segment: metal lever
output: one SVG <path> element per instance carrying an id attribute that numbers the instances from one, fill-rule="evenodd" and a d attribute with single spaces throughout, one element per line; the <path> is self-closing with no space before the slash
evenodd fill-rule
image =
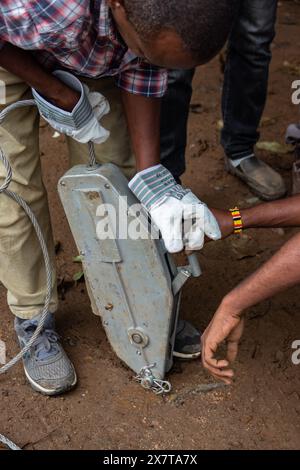
<path id="1" fill-rule="evenodd" d="M 202 272 L 197 256 L 195 252 L 186 252 L 187 257 L 189 262 L 189 265 L 182 267 L 178 267 L 178 273 L 174 279 L 172 284 L 173 294 L 177 295 L 190 277 L 196 277 L 196 278 L 201 276 Z"/>
<path id="2" fill-rule="evenodd" d="M 187 251 L 186 250 L 186 254 L 189 262 L 189 268 L 191 273 L 193 277 L 199 277 L 202 275 L 202 271 L 199 263 L 198 258 L 195 252 Z"/>

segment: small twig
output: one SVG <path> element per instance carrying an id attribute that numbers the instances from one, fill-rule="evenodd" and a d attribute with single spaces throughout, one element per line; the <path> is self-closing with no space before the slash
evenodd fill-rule
<path id="1" fill-rule="evenodd" d="M 228 386 L 224 383 L 220 383 L 214 382 L 216 383 L 202 384 L 201 384 L 193 388 L 190 388 L 183 392 L 179 395 L 177 397 L 174 401 L 176 402 L 174 403 L 180 403 L 186 396 L 190 395 L 194 395 L 202 393 L 208 393 L 215 390 L 220 389 L 227 387 Z"/>
<path id="2" fill-rule="evenodd" d="M 41 436 L 41 437 L 34 441 L 31 441 L 27 443 L 23 446 L 23 448 L 29 445 L 31 445 L 33 446 L 42 441 L 46 439 L 54 433 L 59 427 L 57 427 L 47 433 Z"/>

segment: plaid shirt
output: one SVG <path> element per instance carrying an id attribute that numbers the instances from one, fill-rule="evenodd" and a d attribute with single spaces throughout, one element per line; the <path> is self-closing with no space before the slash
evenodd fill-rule
<path id="1" fill-rule="evenodd" d="M 53 70 L 59 67 L 70 70 L 77 75 L 93 78 L 98 78 L 108 76 L 115 76 L 117 84 L 120 88 L 132 93 L 149 97 L 160 97 L 164 95 L 167 85 L 167 71 L 145 62 L 130 51 L 118 34 L 111 15 L 107 0 L 0 0 L 0 46 L 7 42 L 24 49 L 33 51 L 38 61 L 49 70 Z"/>

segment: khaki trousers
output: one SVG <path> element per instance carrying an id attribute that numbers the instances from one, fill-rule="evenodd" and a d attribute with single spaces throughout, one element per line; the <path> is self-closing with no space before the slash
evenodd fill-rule
<path id="1" fill-rule="evenodd" d="M 33 317 L 40 313 L 44 303 L 45 295 L 45 270 L 41 251 L 33 227 L 21 208 L 13 200 L 2 194 L 0 198 L 0 280 L 7 290 L 7 300 L 12 313 L 21 318 L 28 319 Z M 54 246 L 46 191 L 42 179 L 39 151 L 39 115 L 36 107 L 25 107 L 14 111 L 7 117 L 0 128 L 0 145 L 11 163 L 13 174 L 13 180 L 9 189 L 23 197 L 36 215 L 45 237 L 51 258 L 54 266 Z M 100 122 L 112 133 L 109 139 L 105 144 L 95 146 L 97 159 L 100 163 L 111 162 L 119 166 L 127 177 L 132 177 L 135 171 L 135 161 L 131 149 L 121 102 L 120 92 L 112 78 L 105 78 L 96 80 L 82 79 L 92 90 L 101 92 L 110 102 L 111 112 Z M 30 88 L 17 77 L 0 68 L 0 80 L 6 84 L 6 106 L 20 100 L 31 98 Z M 67 139 L 69 149 L 71 165 L 80 164 L 88 162 L 88 150 L 87 145 L 79 144 L 72 139 Z M 55 271 L 53 277 L 53 292 L 50 311 L 55 312 L 58 306 Z M 5 170 L 0 162 L 0 183 L 4 182 Z"/>

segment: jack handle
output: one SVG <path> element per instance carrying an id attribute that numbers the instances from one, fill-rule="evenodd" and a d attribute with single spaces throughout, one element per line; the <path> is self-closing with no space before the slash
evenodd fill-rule
<path id="1" fill-rule="evenodd" d="M 202 272 L 197 255 L 195 251 L 190 251 L 186 250 L 185 252 L 189 262 L 189 268 L 192 275 L 192 276 L 196 278 L 201 276 L 202 274 Z"/>

